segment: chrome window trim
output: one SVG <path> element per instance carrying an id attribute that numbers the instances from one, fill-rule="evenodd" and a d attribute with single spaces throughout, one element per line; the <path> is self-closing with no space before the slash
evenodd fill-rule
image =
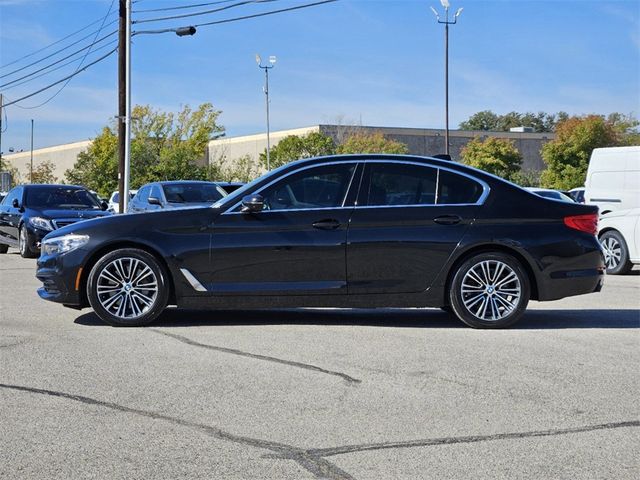
<path id="1" fill-rule="evenodd" d="M 395 159 L 358 159 L 360 160 L 339 161 L 329 162 L 305 166 L 288 173 L 284 176 L 274 180 L 263 186 L 253 193 L 257 194 L 279 181 L 286 178 L 291 175 L 311 168 L 318 167 L 349 163 L 362 164 L 366 165 L 373 163 L 394 163 L 414 165 L 429 168 L 433 168 L 437 170 L 436 186 L 436 201 L 437 203 L 440 178 L 440 170 L 444 170 L 459 175 L 466 177 L 481 185 L 483 190 L 478 200 L 474 203 L 458 203 L 446 204 L 442 203 L 426 204 L 363 206 L 358 205 L 345 207 L 344 205 L 357 170 L 357 164 L 350 181 L 349 186 L 345 194 L 342 206 L 338 207 L 325 207 L 301 209 L 266 210 L 259 213 L 280 212 L 311 211 L 331 210 L 351 208 L 359 209 L 382 208 L 432 207 L 479 206 L 484 204 L 491 190 L 489 186 L 485 181 L 464 172 L 442 166 L 432 165 L 420 162 Z M 244 212 L 234 212 L 232 211 L 243 203 L 239 201 L 220 215 L 244 214 Z"/>
<path id="2" fill-rule="evenodd" d="M 354 160 L 350 161 L 338 161 L 309 165 L 300 168 L 288 173 L 285 175 L 276 179 L 261 187 L 251 194 L 258 194 L 272 185 L 292 175 L 314 167 L 320 167 L 343 164 L 356 164 L 343 199 L 341 206 L 333 207 L 320 207 L 316 208 L 294 209 L 266 210 L 261 211 L 260 213 L 277 212 L 309 211 L 324 210 L 331 210 L 347 208 L 354 208 L 352 207 L 345 207 L 344 204 L 347 198 L 355 175 L 357 171 L 358 164 L 363 162 L 360 160 Z M 243 203 L 239 201 L 220 215 L 243 214 L 246 212 L 234 212 L 232 211 Z"/>

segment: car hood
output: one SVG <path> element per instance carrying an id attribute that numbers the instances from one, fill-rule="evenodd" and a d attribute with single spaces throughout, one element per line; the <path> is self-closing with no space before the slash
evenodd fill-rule
<path id="1" fill-rule="evenodd" d="M 90 219 L 112 215 L 111 213 L 103 210 L 86 210 L 64 209 L 47 209 L 41 210 L 29 209 L 30 216 L 39 216 L 51 219 L 59 219 L 63 218 L 68 219 Z"/>
<path id="2" fill-rule="evenodd" d="M 46 238 L 52 238 L 70 234 L 85 234 L 91 236 L 97 233 L 104 241 L 111 237 L 122 238 L 135 235 L 142 231 L 177 227 L 190 220 L 184 219 L 184 212 L 180 209 L 166 209 L 151 212 L 108 215 L 102 218 L 96 218 L 76 223 L 63 227 L 48 234 Z M 207 221 L 212 221 L 215 216 L 220 213 L 220 209 L 214 209 L 207 205 L 208 207 L 200 209 Z"/>
<path id="3" fill-rule="evenodd" d="M 165 206 L 166 209 L 178 209 L 195 208 L 199 208 L 210 207 L 214 202 L 200 202 L 198 203 L 167 203 Z"/>

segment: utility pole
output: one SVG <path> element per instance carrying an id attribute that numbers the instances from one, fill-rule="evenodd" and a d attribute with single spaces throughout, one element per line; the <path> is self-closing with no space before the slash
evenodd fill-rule
<path id="1" fill-rule="evenodd" d="M 3 115 L 3 94 L 0 93 L 0 167 L 1 169 L 3 165 L 2 158 L 2 131 L 3 125 L 2 127 Z"/>
<path id="2" fill-rule="evenodd" d="M 123 206 L 121 213 L 126 213 L 129 201 L 130 181 L 131 142 L 131 79 L 131 20 L 132 0 L 126 0 L 126 29 L 125 33 L 126 39 L 125 85 L 126 83 L 125 94 L 125 144 L 124 167 L 124 173 L 123 188 L 125 192 Z"/>
<path id="3" fill-rule="evenodd" d="M 264 69 L 265 73 L 265 83 L 264 90 L 266 102 L 267 145 L 267 170 L 270 171 L 270 119 L 269 84 L 269 77 L 268 73 L 271 68 L 273 68 L 276 62 L 276 56 L 269 56 L 269 64 L 263 66 L 261 63 L 261 59 L 260 55 L 256 55 L 256 62 L 259 68 Z"/>
<path id="4" fill-rule="evenodd" d="M 431 8 L 437 19 L 438 23 L 445 25 L 445 154 L 450 155 L 449 142 L 449 93 L 448 56 L 449 46 L 448 47 L 449 25 L 457 24 L 457 20 L 464 8 L 459 8 L 455 14 L 453 21 L 449 21 L 449 9 L 450 5 L 449 0 L 440 0 L 445 10 L 445 20 L 441 20 L 436 9 L 432 7 Z"/>
<path id="5" fill-rule="evenodd" d="M 34 121 L 35 120 L 31 119 L 31 132 L 30 153 L 30 182 L 32 185 L 33 181 L 33 148 L 34 128 Z"/>
<path id="6" fill-rule="evenodd" d="M 119 160 L 118 177 L 119 207 L 120 214 L 124 212 L 124 198 L 125 194 L 124 183 L 125 159 L 125 128 L 126 104 L 125 82 L 126 80 L 126 0 L 119 0 L 119 31 L 118 54 L 118 133 L 118 156 Z"/>

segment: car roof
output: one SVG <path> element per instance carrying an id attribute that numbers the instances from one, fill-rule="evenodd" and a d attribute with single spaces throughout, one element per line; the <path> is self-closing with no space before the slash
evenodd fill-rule
<path id="1" fill-rule="evenodd" d="M 51 188 L 78 189 L 89 190 L 85 187 L 77 185 L 57 184 L 29 184 L 27 185 L 22 185 L 22 187 L 30 189 Z"/>

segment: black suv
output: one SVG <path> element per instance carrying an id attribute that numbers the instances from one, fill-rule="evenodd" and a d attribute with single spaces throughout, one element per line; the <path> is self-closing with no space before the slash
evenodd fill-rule
<path id="1" fill-rule="evenodd" d="M 19 185 L 10 191 L 0 204 L 0 253 L 6 253 L 9 246 L 19 247 L 21 255 L 26 258 L 31 258 L 38 255 L 42 238 L 50 232 L 67 225 L 83 220 L 110 215 L 106 210 L 107 204 L 98 200 L 96 196 L 83 187 L 67 185 L 38 185 Z"/>

